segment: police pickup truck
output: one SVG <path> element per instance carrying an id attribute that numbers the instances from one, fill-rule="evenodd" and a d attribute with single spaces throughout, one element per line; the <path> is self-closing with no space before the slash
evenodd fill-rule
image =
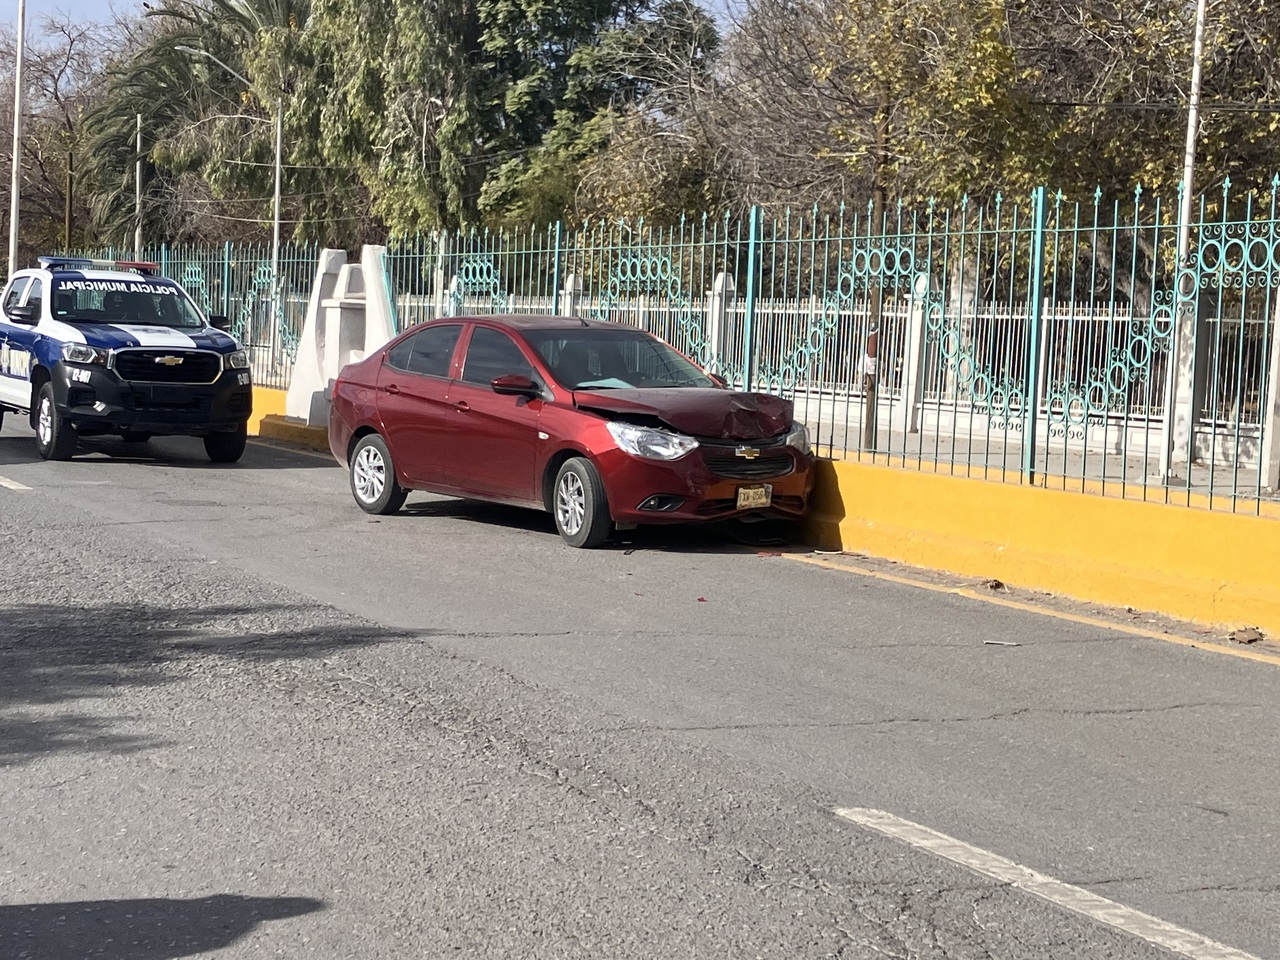
<path id="1" fill-rule="evenodd" d="M 156 263 L 40 257 L 40 268 L 15 271 L 0 298 L 0 423 L 6 410 L 27 415 L 36 433 L 37 451 L 47 460 L 67 460 L 75 453 L 78 436 L 118 435 L 128 442 L 145 442 L 155 435 L 202 436 L 208 457 L 215 462 L 236 462 L 244 451 L 253 398 L 247 351 L 225 330 L 225 318 L 206 319 L 178 283 L 159 276 Z"/>

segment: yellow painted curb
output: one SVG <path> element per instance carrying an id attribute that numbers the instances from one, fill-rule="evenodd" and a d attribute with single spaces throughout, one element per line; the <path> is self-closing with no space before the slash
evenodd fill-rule
<path id="1" fill-rule="evenodd" d="M 1273 519 L 1051 490 L 1012 483 L 999 483 L 847 462 L 821 461 L 810 529 L 812 540 L 825 548 L 855 551 L 966 576 L 984 577 L 1113 606 L 1130 606 L 1207 624 L 1258 627 L 1272 635 L 1280 635 L 1280 523 Z"/>
<path id="2" fill-rule="evenodd" d="M 264 418 L 261 422 L 259 436 L 263 439 L 275 440 L 308 449 L 328 453 L 329 449 L 327 428 L 320 426 L 313 426 L 281 416 L 272 415 Z"/>

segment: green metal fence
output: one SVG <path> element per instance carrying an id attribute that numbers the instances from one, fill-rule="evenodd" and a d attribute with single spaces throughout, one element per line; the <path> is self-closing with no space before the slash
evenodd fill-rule
<path id="1" fill-rule="evenodd" d="M 792 396 L 824 454 L 948 473 L 1255 512 L 1272 496 L 1280 453 L 1275 433 L 1276 303 L 1280 288 L 1280 221 L 1276 209 L 1278 178 L 1262 192 L 1222 190 L 1199 199 L 1182 266 L 1178 262 L 1178 197 L 1152 197 L 1139 189 L 1119 197 L 1071 198 L 1042 189 L 1023 198 L 887 209 L 752 211 L 745 217 L 707 216 L 668 226 L 614 222 L 497 232 L 443 233 L 391 242 L 386 272 L 400 328 L 440 315 L 497 312 L 558 313 L 635 324 L 656 333 L 735 385 Z"/>
<path id="2" fill-rule="evenodd" d="M 510 312 L 563 314 L 635 325 L 654 332 L 734 385 L 791 396 L 823 454 L 961 475 L 1261 513 L 1280 479 L 1276 397 L 1280 376 L 1277 307 L 1280 296 L 1280 177 L 1259 192 L 1223 187 L 1198 199 L 1180 263 L 1177 197 L 1152 197 L 1139 188 L 1121 196 L 1068 197 L 1041 189 L 1026 197 L 907 207 L 784 210 L 689 218 L 673 225 L 614 222 L 501 231 L 444 232 L 390 241 L 383 264 L 398 329 L 439 316 Z M 252 353 L 257 383 L 287 386 L 320 251 L 291 245 L 281 249 L 279 302 L 273 297 L 269 247 L 228 243 L 219 249 L 159 246 L 144 251 L 211 313 L 227 315 Z M 131 250 L 93 251 L 93 255 L 131 257 Z"/>
<path id="3" fill-rule="evenodd" d="M 206 314 L 226 316 L 231 322 L 231 331 L 249 350 L 255 383 L 278 388 L 287 388 L 305 316 L 319 251 L 317 246 L 288 244 L 280 246 L 278 298 L 273 293 L 271 246 L 264 244 L 235 244 L 228 242 L 220 247 L 159 245 L 143 248 L 142 260 L 159 263 L 161 274 L 179 282 Z M 109 247 L 78 252 L 85 256 L 127 260 L 134 259 L 134 249 Z"/>

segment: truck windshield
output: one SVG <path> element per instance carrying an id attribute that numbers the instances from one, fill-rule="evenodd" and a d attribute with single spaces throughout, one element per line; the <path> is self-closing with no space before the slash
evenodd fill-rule
<path id="1" fill-rule="evenodd" d="M 175 328 L 201 328 L 204 324 L 203 319 L 184 291 L 176 284 L 161 279 L 145 278 L 125 280 L 85 279 L 59 279 L 55 277 L 52 286 L 54 319 L 65 322 L 151 325 Z"/>

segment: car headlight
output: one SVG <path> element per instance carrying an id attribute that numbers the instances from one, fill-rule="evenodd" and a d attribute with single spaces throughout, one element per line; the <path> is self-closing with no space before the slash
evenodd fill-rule
<path id="1" fill-rule="evenodd" d="M 804 424 L 794 423 L 786 439 L 785 444 L 797 450 L 804 455 L 811 455 L 812 451 L 808 430 Z"/>
<path id="2" fill-rule="evenodd" d="M 226 369 L 247 369 L 249 366 L 247 351 L 243 350 L 239 350 L 231 353 L 224 356 L 224 364 Z"/>
<path id="3" fill-rule="evenodd" d="M 698 441 L 690 437 L 662 430 L 617 422 L 610 422 L 606 426 L 620 448 L 625 452 L 634 456 L 650 459 L 669 461 L 679 459 L 699 447 Z"/>
<path id="4" fill-rule="evenodd" d="M 62 347 L 62 355 L 65 360 L 75 363 L 105 365 L 108 359 L 109 354 L 107 350 L 90 346 L 86 344 L 72 343 L 65 343 Z"/>

